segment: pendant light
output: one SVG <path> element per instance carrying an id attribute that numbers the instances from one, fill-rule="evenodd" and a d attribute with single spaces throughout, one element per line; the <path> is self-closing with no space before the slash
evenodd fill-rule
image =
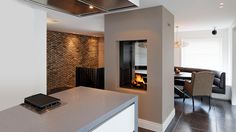
<path id="1" fill-rule="evenodd" d="M 184 41 L 180 39 L 179 34 L 179 29 L 178 31 L 179 27 L 180 26 L 176 26 L 176 30 L 175 39 L 174 47 L 177 48 L 181 48 L 186 47 L 189 43 L 188 42 L 184 42 Z"/>
<path id="2" fill-rule="evenodd" d="M 182 47 L 182 43 L 180 38 L 179 40 L 178 31 L 179 26 L 176 26 L 176 31 L 175 40 L 174 47 L 177 48 L 181 48 Z"/>

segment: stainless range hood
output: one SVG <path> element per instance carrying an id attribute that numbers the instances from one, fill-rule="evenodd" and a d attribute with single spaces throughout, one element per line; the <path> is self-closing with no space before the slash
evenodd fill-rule
<path id="1" fill-rule="evenodd" d="M 127 8 L 137 7 L 138 3 L 139 0 L 25 0 L 33 3 L 44 7 L 58 11 L 70 14 L 77 16 L 83 16 L 95 14 L 100 13 L 111 12 L 109 11 L 119 10 Z"/>

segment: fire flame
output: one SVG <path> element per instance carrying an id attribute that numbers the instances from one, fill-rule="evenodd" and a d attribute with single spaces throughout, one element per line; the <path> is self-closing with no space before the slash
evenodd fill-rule
<path id="1" fill-rule="evenodd" d="M 139 86 L 141 85 L 139 84 L 145 84 L 145 82 L 142 76 L 138 74 L 136 74 L 134 80 L 133 79 L 132 84 Z"/>

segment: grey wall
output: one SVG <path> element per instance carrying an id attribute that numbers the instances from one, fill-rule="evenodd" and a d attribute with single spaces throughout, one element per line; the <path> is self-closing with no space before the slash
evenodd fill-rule
<path id="1" fill-rule="evenodd" d="M 162 124 L 166 117 L 174 108 L 173 100 L 174 96 L 173 91 L 173 55 L 174 33 L 174 24 L 173 16 L 162 7 L 153 7 L 144 9 L 113 14 L 109 14 L 105 16 L 105 88 L 109 90 L 135 94 L 139 95 L 139 118 L 158 123 Z M 147 56 L 148 74 L 148 78 L 147 91 L 140 91 L 129 89 L 124 89 L 119 87 L 119 40 L 142 40 L 147 38 Z"/>
<path id="2" fill-rule="evenodd" d="M 174 17 L 169 11 L 164 8 L 162 8 L 162 32 L 162 85 L 163 83 L 162 88 L 162 120 L 165 121 L 165 120 L 169 115 L 173 109 L 174 103 L 174 97 L 171 95 L 174 95 L 174 89 L 173 91 L 174 85 L 173 69 L 174 65 L 174 45 L 173 47 L 174 41 Z"/>

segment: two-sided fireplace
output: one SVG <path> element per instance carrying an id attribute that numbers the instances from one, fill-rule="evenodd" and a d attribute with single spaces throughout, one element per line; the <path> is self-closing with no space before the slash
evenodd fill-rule
<path id="1" fill-rule="evenodd" d="M 143 90 L 147 90 L 147 40 L 135 40 L 131 41 L 120 41 L 120 87 L 123 88 L 138 89 Z"/>

